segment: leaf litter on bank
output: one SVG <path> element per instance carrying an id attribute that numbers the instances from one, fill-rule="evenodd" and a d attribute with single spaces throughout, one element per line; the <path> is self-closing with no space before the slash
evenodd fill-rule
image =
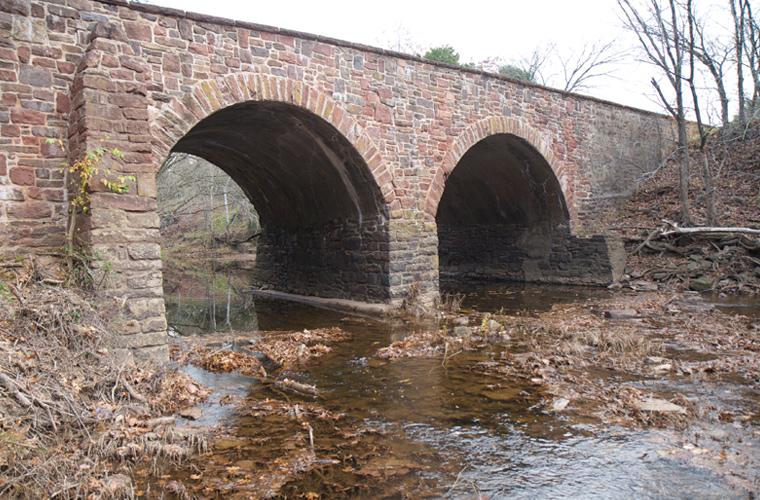
<path id="1" fill-rule="evenodd" d="M 131 470 L 134 464 L 159 460 L 180 460 L 205 446 L 201 436 L 178 431 L 173 425 L 173 412 L 185 405 L 192 405 L 203 399 L 208 392 L 179 372 L 153 370 L 119 362 L 112 355 L 119 339 L 112 334 L 103 314 L 93 307 L 91 299 L 75 289 L 50 285 L 63 283 L 55 269 L 42 269 L 36 261 L 28 261 L 9 270 L 4 266 L 0 281 L 13 295 L 0 295 L 0 497 L 18 499 L 133 498 Z"/>

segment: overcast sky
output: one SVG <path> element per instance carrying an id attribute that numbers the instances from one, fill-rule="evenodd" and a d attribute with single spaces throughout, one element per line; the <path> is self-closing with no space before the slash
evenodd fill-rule
<path id="1" fill-rule="evenodd" d="M 390 41 L 399 31 L 416 43 L 422 53 L 430 47 L 449 45 L 460 54 L 460 63 L 475 62 L 497 57 L 507 62 L 529 55 L 537 48 L 555 44 L 559 53 L 568 54 L 574 49 L 578 50 L 586 43 L 617 41 L 620 52 L 636 43 L 623 29 L 616 0 L 501 0 L 470 0 L 454 3 L 405 0 L 382 0 L 374 2 L 360 2 L 356 0 L 290 0 L 286 2 L 242 2 L 238 0 L 150 0 L 151 3 L 183 10 L 306 32 L 374 46 L 388 46 Z M 653 101 L 650 79 L 657 71 L 650 66 L 635 62 L 633 55 L 616 74 L 616 78 L 600 78 L 592 82 L 593 87 L 583 93 L 637 107 L 662 111 L 662 107 Z"/>

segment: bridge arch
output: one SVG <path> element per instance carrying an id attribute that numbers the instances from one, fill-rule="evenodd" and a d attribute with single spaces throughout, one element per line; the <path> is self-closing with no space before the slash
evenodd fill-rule
<path id="1" fill-rule="evenodd" d="M 201 82 L 181 101 L 176 99 L 155 110 L 153 120 L 154 152 L 155 158 L 164 158 L 171 152 L 183 152 L 204 158 L 225 171 L 243 190 L 259 212 L 263 228 L 258 240 L 256 275 L 259 282 L 277 290 L 297 294 L 385 303 L 389 299 L 388 206 L 394 194 L 377 149 L 363 128 L 333 100 L 298 81 L 248 74 Z"/>
<path id="2" fill-rule="evenodd" d="M 501 135 L 516 138 L 540 155 L 552 171 L 559 185 L 567 212 L 572 221 L 576 213 L 574 190 L 574 183 L 570 173 L 564 166 L 564 162 L 557 158 L 545 139 L 539 132 L 524 121 L 509 117 L 489 117 L 476 122 L 467 127 L 458 137 L 448 149 L 446 154 L 428 189 L 423 206 L 427 217 L 434 219 L 438 211 L 438 206 L 444 193 L 447 180 L 462 159 L 474 146 L 490 136 L 497 136 Z M 539 159 L 533 154 L 535 160 Z"/>
<path id="3" fill-rule="evenodd" d="M 434 205 L 438 240 L 440 278 L 446 288 L 446 281 L 453 281 L 452 286 L 468 281 L 540 281 L 557 280 L 559 255 L 571 253 L 566 243 L 571 237 L 569 228 L 570 216 L 565 195 L 568 182 L 557 175 L 558 169 L 552 167 L 553 154 L 540 136 L 517 120 L 505 119 L 493 119 L 480 122 L 469 128 L 451 149 L 440 171 L 443 188 L 439 195 L 440 181 L 435 183 L 435 190 L 429 193 L 432 198 L 427 206 L 430 211 Z"/>

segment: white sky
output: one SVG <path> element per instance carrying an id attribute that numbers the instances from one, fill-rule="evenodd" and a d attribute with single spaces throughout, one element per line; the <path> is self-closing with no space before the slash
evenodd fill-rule
<path id="1" fill-rule="evenodd" d="M 589 43 L 616 40 L 622 50 L 637 43 L 621 26 L 616 0 L 468 0 L 454 3 L 405 0 L 360 1 L 356 0 L 293 0 L 274 2 L 249 2 L 238 0 L 150 0 L 150 3 L 183 10 L 306 32 L 379 47 L 402 27 L 419 46 L 421 53 L 431 47 L 450 45 L 460 54 L 460 62 L 478 62 L 490 57 L 500 57 L 506 62 L 529 55 L 535 49 L 553 43 L 562 54 Z M 582 93 L 637 107 L 659 111 L 664 111 L 654 100 L 652 88 L 649 82 L 656 72 L 653 67 L 636 61 L 633 57 L 612 78 L 604 77 L 591 82 L 593 88 Z M 715 0 L 701 0 L 707 4 Z"/>

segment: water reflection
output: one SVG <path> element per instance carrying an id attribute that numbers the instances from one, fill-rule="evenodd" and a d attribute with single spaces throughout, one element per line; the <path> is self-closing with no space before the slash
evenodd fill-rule
<path id="1" fill-rule="evenodd" d="M 598 427 L 592 419 L 573 419 L 545 411 L 546 401 L 538 388 L 526 382 L 489 379 L 471 370 L 473 364 L 496 357 L 504 346 L 493 346 L 479 352 L 459 354 L 442 363 L 441 358 L 386 361 L 375 359 L 372 353 L 418 326 L 356 318 L 302 304 L 259 299 L 247 294 L 243 274 L 211 269 L 192 278 L 180 276 L 174 278 L 176 284 L 167 296 L 167 316 L 171 327 L 181 334 L 235 331 L 299 330 L 338 326 L 356 336 L 354 341 L 336 345 L 330 354 L 310 364 L 307 369 L 287 376 L 318 387 L 329 398 L 321 404 L 334 411 L 344 413 L 370 427 L 382 429 L 386 445 L 398 460 L 419 461 L 420 450 L 433 450 L 435 458 L 427 459 L 420 475 L 438 484 L 439 496 L 456 499 L 478 498 L 479 493 L 490 499 L 630 499 L 697 499 L 744 498 L 738 492 L 728 490 L 725 481 L 711 472 L 661 454 L 663 444 L 674 438 L 663 430 L 630 431 Z M 607 294 L 606 290 L 565 287 L 512 286 L 465 291 L 464 307 L 490 312 L 547 309 L 554 303 L 576 301 Z M 255 395 L 267 389 L 248 377 L 209 374 L 194 368 L 186 368 L 203 383 L 226 392 Z M 257 420 L 245 417 L 237 421 L 239 436 L 247 435 Z M 230 417 L 208 405 L 207 422 Z M 411 483 L 397 487 L 421 494 Z"/>

